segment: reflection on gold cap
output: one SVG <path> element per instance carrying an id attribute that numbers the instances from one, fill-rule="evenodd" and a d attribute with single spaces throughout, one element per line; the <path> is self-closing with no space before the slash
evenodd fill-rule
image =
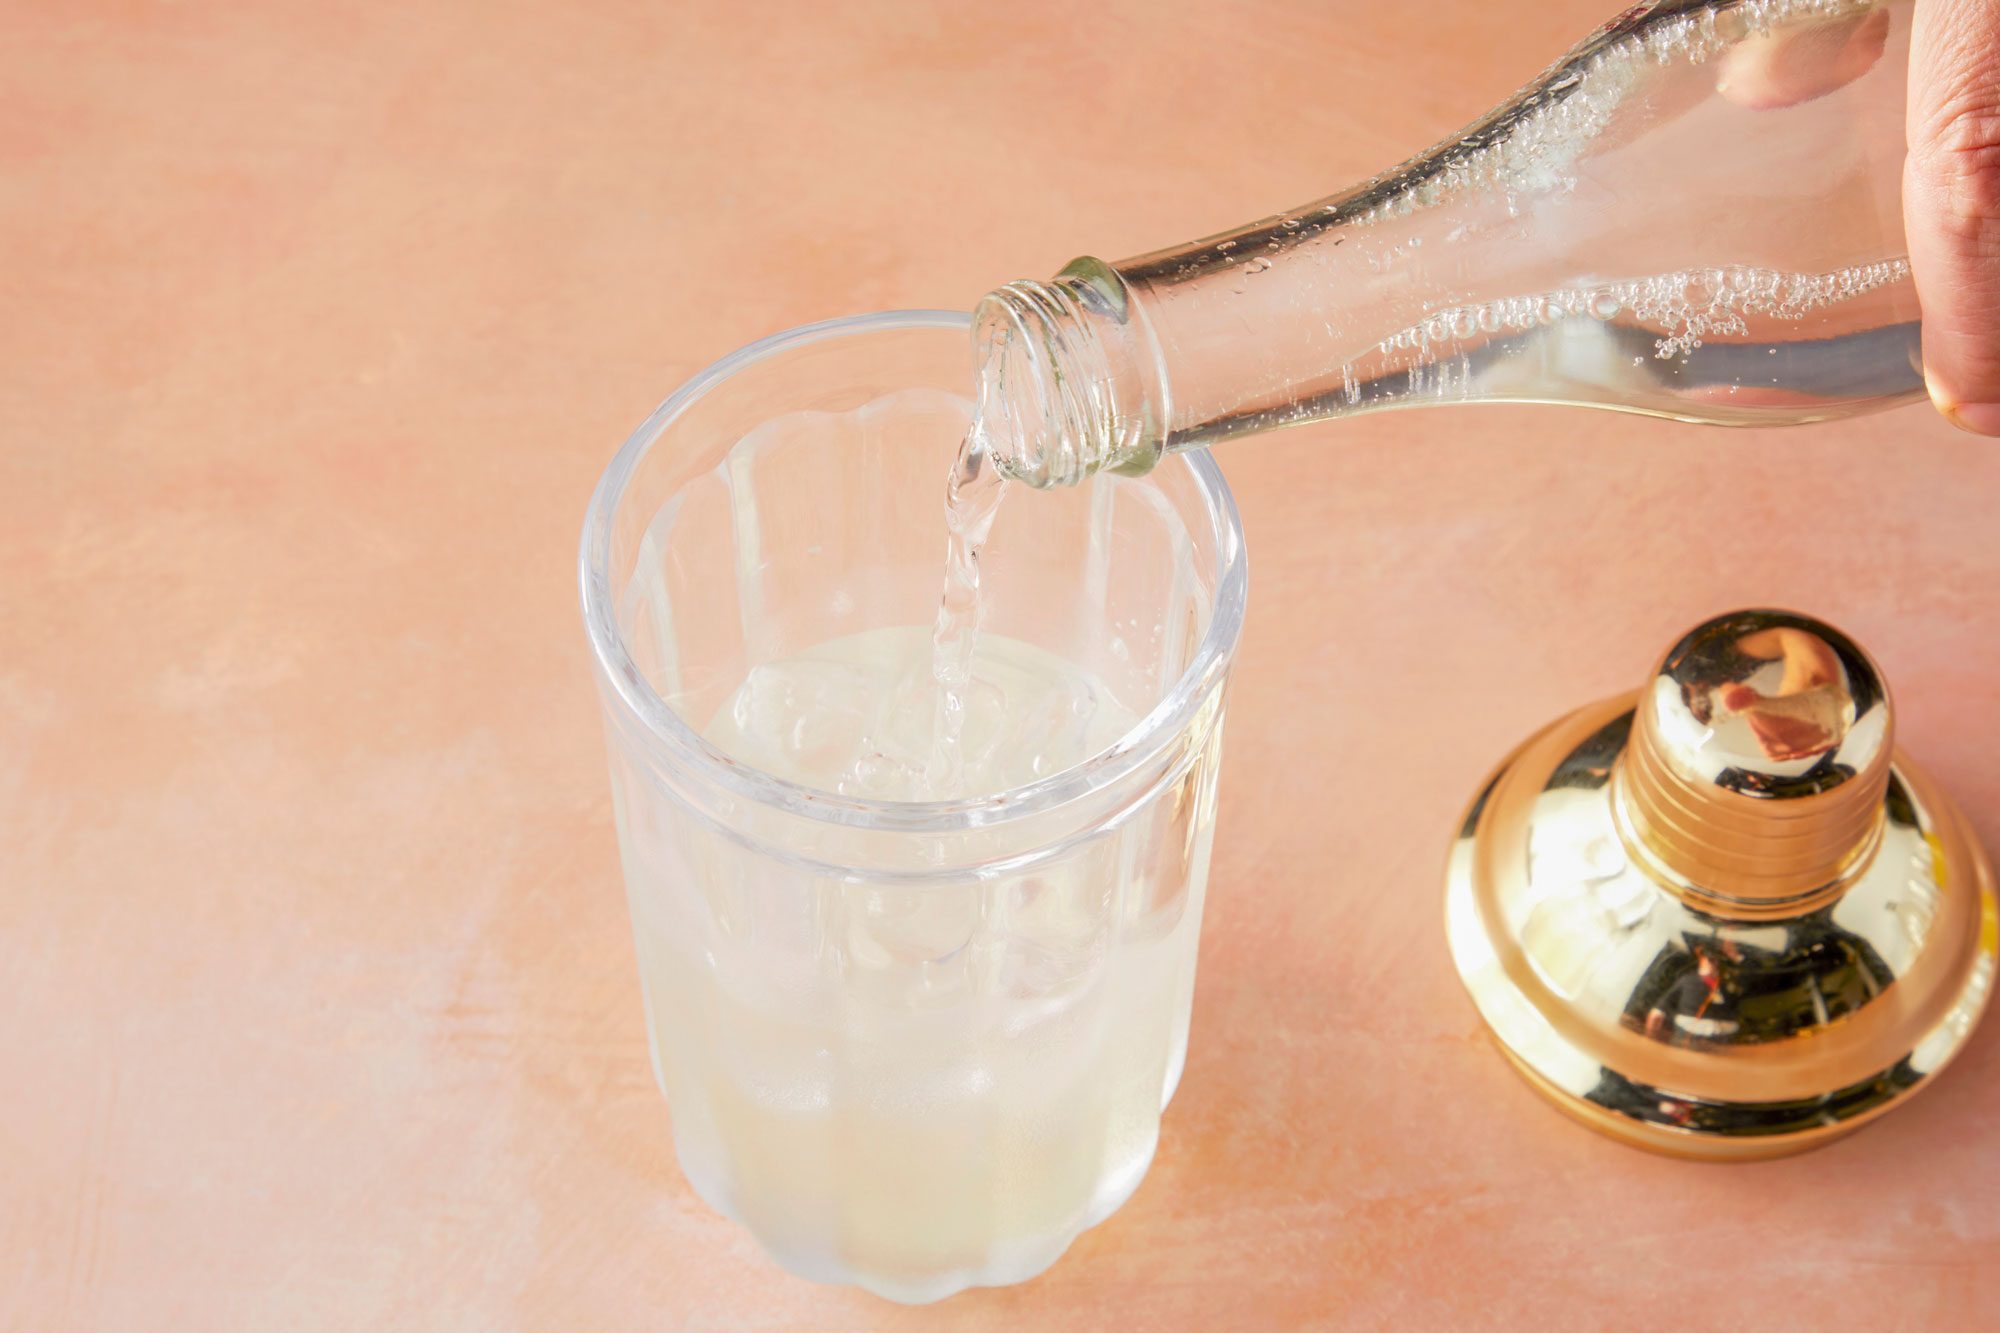
<path id="1" fill-rule="evenodd" d="M 1634 855 L 1683 896 L 1721 914 L 1751 917 L 1793 914 L 1840 891 L 1850 873 L 1866 863 L 1881 827 L 1893 745 L 1890 705 L 1878 671 L 1854 643 L 1834 629 L 1787 613 L 1763 611 L 1722 616 L 1695 629 L 1666 653 L 1637 707 L 1632 740 L 1614 781 L 1614 807 Z"/>
<path id="2" fill-rule="evenodd" d="M 1744 611 L 1707 621 L 1669 649 L 1644 690 L 1576 713 L 1527 742 L 1477 797 L 1463 824 L 1448 868 L 1447 919 L 1454 962 L 1505 1052 L 1537 1088 L 1583 1122 L 1639 1146 L 1714 1160 L 1772 1156 L 1821 1144 L 1894 1106 L 1955 1054 L 1981 1012 L 1995 972 L 1995 905 L 1990 869 L 1955 808 L 1894 746 L 1891 699 L 1873 662 L 1843 633 L 1788 611 Z"/>

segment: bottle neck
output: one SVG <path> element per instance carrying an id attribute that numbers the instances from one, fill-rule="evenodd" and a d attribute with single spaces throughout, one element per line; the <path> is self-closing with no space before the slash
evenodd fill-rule
<path id="1" fill-rule="evenodd" d="M 1136 474 L 1148 471 L 1166 451 L 1168 414 L 1166 373 L 1150 326 L 1119 272 L 1099 260 L 1084 258 L 1071 263 L 1052 281 L 1017 280 L 984 296 L 974 313 L 978 419 L 988 450 L 1002 473 L 1037 488 L 1073 485 L 1101 469 Z"/>

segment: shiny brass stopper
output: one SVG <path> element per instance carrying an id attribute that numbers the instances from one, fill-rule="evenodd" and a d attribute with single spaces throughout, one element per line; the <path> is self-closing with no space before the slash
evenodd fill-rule
<path id="1" fill-rule="evenodd" d="M 1922 1086 L 1963 1045 L 1991 990 L 1999 936 L 1991 870 L 1955 808 L 1894 746 L 1892 705 L 1878 669 L 1851 639 L 1821 622 L 1785 611 L 1741 611 L 1703 623 L 1667 651 L 1645 689 L 1574 713 L 1526 742 L 1474 800 L 1455 843 L 1447 878 L 1447 927 L 1457 969 L 1503 1050 L 1538 1089 L 1584 1123 L 1635 1145 L 1693 1157 L 1743 1159 L 1801 1151 L 1854 1129 Z"/>
<path id="2" fill-rule="evenodd" d="M 1826 626 L 1784 613 L 1754 612 L 1721 617 L 1698 628 L 1667 653 L 1638 702 L 1632 738 L 1614 776 L 1612 803 L 1633 854 L 1683 898 L 1719 915 L 1748 919 L 1794 915 L 1840 892 L 1851 871 L 1866 863 L 1880 830 L 1891 767 L 1891 709 L 1877 669 L 1849 639 Z"/>

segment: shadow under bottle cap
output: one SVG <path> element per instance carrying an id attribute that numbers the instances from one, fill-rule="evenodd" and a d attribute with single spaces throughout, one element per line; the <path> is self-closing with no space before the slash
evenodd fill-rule
<path id="1" fill-rule="evenodd" d="M 1987 1001 L 1999 942 L 1991 870 L 1962 818 L 1941 791 L 1894 746 L 1893 707 L 1879 670 L 1852 639 L 1819 621 L 1789 612 L 1756 609 L 1715 617 L 1667 650 L 1644 688 L 1573 713 L 1524 743 L 1472 802 L 1453 848 L 1447 876 L 1447 925 L 1455 965 L 1503 1051 L 1539 1091 L 1582 1122 L 1637 1146 L 1704 1159 L 1749 1159 L 1801 1151 L 1853 1130 L 1918 1090 L 1963 1044 Z"/>

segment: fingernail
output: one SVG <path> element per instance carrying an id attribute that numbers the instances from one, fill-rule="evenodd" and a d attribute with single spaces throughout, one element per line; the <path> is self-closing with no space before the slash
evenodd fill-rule
<path id="1" fill-rule="evenodd" d="M 2000 403 L 1956 404 L 1944 410 L 1947 418 L 1961 429 L 1982 436 L 2000 436 Z"/>

